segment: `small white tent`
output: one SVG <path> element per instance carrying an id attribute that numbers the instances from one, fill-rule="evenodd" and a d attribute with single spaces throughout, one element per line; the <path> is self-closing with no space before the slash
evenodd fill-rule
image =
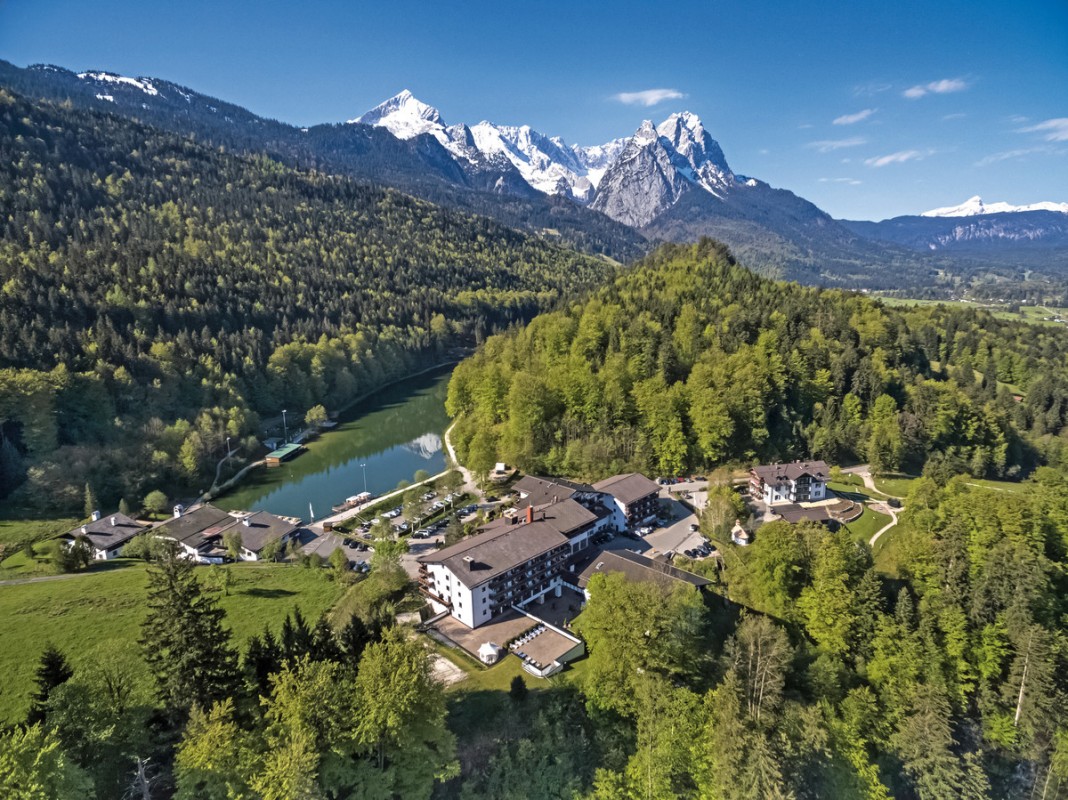
<path id="1" fill-rule="evenodd" d="M 486 664 L 495 664 L 499 659 L 503 649 L 491 642 L 486 642 L 481 645 L 478 651 L 479 657 L 482 662 Z"/>

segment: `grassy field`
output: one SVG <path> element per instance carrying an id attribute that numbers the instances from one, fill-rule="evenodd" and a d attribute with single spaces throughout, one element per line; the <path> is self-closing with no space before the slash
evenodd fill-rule
<path id="1" fill-rule="evenodd" d="M 1001 481 L 971 478 L 967 481 L 967 485 L 977 488 L 982 488 L 997 491 L 1018 494 L 1027 491 L 1028 484 L 1023 482 Z"/>
<path id="2" fill-rule="evenodd" d="M 917 480 L 917 476 L 913 476 L 901 474 L 896 474 L 885 476 L 876 476 L 873 479 L 877 488 L 885 494 L 902 498 L 906 497 L 913 484 Z"/>
<path id="3" fill-rule="evenodd" d="M 899 525 L 881 536 L 873 549 L 873 557 L 875 570 L 890 578 L 901 578 L 901 529 Z"/>
<path id="4" fill-rule="evenodd" d="M 78 524 L 79 520 L 72 518 L 38 518 L 9 516 L 0 516 L 0 545 L 19 543 L 25 541 L 39 541 L 53 537 L 71 530 Z"/>
<path id="5" fill-rule="evenodd" d="M 64 652 L 75 668 L 103 652 L 139 653 L 137 641 L 144 616 L 147 581 L 144 563 L 119 560 L 110 569 L 56 580 L 0 586 L 0 675 L 4 676 L 3 690 L 0 694 L 0 723 L 14 722 L 26 714 L 39 654 L 47 643 L 52 642 Z M 323 573 L 285 565 L 248 565 L 233 565 L 229 594 L 219 598 L 236 643 L 242 644 L 269 623 L 277 631 L 284 616 L 298 606 L 308 620 L 315 620 L 337 600 L 340 588 Z"/>
<path id="6" fill-rule="evenodd" d="M 1064 322 L 1058 322 L 1046 318 L 1058 317 L 1068 320 L 1068 309 L 1050 306 L 1020 306 L 1019 312 L 1010 311 L 1002 304 L 987 304 L 962 300 L 927 300 L 878 296 L 877 298 L 886 305 L 891 307 L 937 305 L 943 305 L 950 307 L 981 309 L 988 311 L 997 318 L 1006 320 L 1051 326 L 1064 326 Z"/>
<path id="7" fill-rule="evenodd" d="M 891 522 L 891 518 L 887 515 L 866 508 L 863 515 L 855 521 L 844 526 L 856 541 L 862 541 L 866 542 L 879 530 Z"/>

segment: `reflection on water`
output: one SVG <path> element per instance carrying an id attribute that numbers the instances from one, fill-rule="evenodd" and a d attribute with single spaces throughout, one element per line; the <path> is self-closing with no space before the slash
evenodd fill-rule
<path id="1" fill-rule="evenodd" d="M 418 469 L 435 475 L 446 467 L 442 436 L 449 422 L 443 407 L 452 367 L 399 383 L 386 389 L 343 414 L 337 427 L 309 444 L 307 451 L 278 468 L 256 470 L 235 490 L 217 500 L 217 504 L 226 509 L 266 510 L 273 513 L 308 518 L 310 502 L 318 518 L 329 514 L 332 506 L 365 489 L 378 495 L 392 489 L 402 480 L 411 480 Z"/>
<path id="2" fill-rule="evenodd" d="M 443 444 L 442 437 L 435 433 L 427 433 L 404 445 L 403 446 L 414 454 L 426 460 L 432 459 L 443 450 Z"/>

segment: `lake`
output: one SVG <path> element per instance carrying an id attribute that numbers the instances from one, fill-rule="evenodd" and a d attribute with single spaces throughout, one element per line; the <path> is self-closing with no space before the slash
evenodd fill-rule
<path id="1" fill-rule="evenodd" d="M 265 510 L 272 513 L 309 519 L 309 501 L 318 519 L 329 515 L 333 506 L 366 489 L 377 495 L 395 489 L 400 480 L 412 481 L 415 471 L 424 470 L 432 475 L 443 471 L 446 465 L 443 437 L 449 422 L 444 407 L 448 381 L 453 368 L 449 366 L 392 385 L 350 408 L 338 418 L 339 425 L 308 444 L 307 450 L 279 467 L 254 469 L 235 489 L 212 502 L 224 509 Z"/>

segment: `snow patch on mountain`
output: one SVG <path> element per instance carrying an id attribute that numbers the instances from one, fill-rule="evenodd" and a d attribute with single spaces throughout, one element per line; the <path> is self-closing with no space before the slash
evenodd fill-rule
<path id="1" fill-rule="evenodd" d="M 131 78 L 110 73 L 104 72 L 86 72 L 77 74 L 78 78 L 83 80 L 88 79 L 101 83 L 122 84 L 128 85 L 136 88 L 151 96 L 159 95 L 159 92 L 149 79 L 143 78 Z"/>
<path id="2" fill-rule="evenodd" d="M 1068 214 L 1068 203 L 1040 202 L 1032 204 L 1016 206 L 1005 202 L 1000 202 L 985 204 L 980 196 L 974 196 L 958 206 L 938 208 L 921 213 L 922 217 L 962 217 L 1001 213 L 1015 213 L 1033 211 L 1052 211 Z"/>

